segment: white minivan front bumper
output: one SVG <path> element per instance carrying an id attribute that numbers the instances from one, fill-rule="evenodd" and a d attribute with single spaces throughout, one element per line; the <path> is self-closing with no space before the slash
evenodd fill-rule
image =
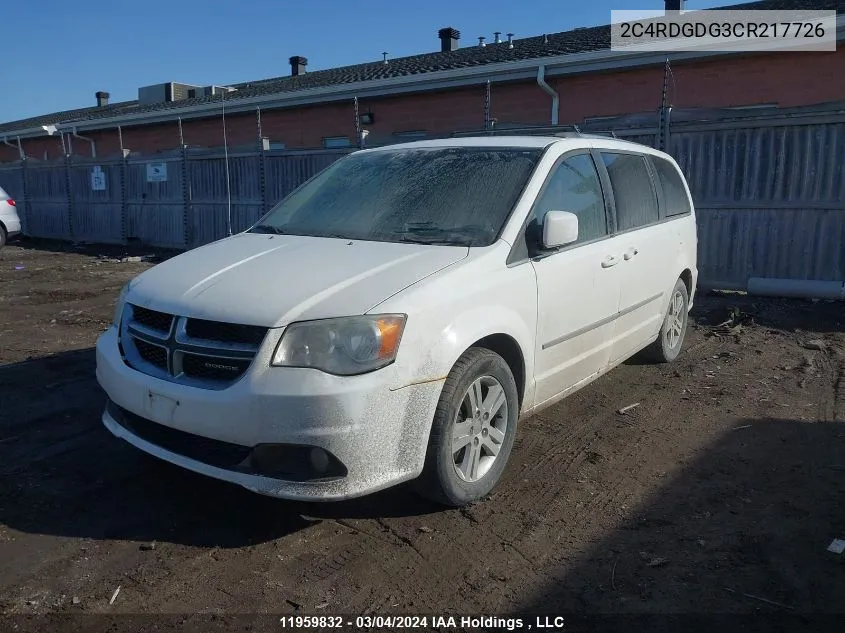
<path id="1" fill-rule="evenodd" d="M 202 474 L 235 483 L 258 493 L 281 498 L 304 500 L 339 500 L 367 494 L 416 477 L 422 470 L 430 427 L 442 386 L 442 380 L 390 390 L 395 373 L 392 367 L 354 377 L 333 376 L 316 370 L 271 367 L 269 361 L 274 341 L 267 339 L 244 377 L 226 389 L 214 390 L 182 385 L 147 375 L 127 366 L 120 353 L 116 328 L 111 327 L 97 339 L 97 379 L 110 400 L 102 419 L 109 431 L 147 453 Z M 252 447 L 271 444 L 296 451 L 297 462 L 314 448 L 322 449 L 335 458 L 342 468 L 321 477 L 309 472 L 292 477 L 276 474 L 285 470 L 254 468 Z"/>

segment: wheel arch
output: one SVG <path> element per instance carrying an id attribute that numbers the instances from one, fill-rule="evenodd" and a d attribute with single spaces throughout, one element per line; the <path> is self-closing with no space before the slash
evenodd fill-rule
<path id="1" fill-rule="evenodd" d="M 478 347 L 487 349 L 501 356 L 508 365 L 514 378 L 517 388 L 519 406 L 522 410 L 526 387 L 526 374 L 525 357 L 521 347 L 515 338 L 502 332 L 481 337 L 466 349 Z"/>
<path id="2" fill-rule="evenodd" d="M 679 277 L 684 283 L 686 287 L 687 291 L 689 297 L 691 297 L 693 288 L 692 289 L 693 279 L 692 272 L 689 268 L 685 268 L 681 273 Z"/>

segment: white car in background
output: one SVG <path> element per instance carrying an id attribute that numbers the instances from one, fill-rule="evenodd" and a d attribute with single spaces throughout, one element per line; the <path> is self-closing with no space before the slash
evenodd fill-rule
<path id="1" fill-rule="evenodd" d="M 0 249 L 7 243 L 8 239 L 17 235 L 21 232 L 21 223 L 14 200 L 0 186 Z"/>
<path id="2" fill-rule="evenodd" d="M 648 147 L 613 139 L 575 134 L 559 137 L 507 136 L 426 141 L 358 151 L 341 159 L 285 198 L 248 231 L 179 255 L 139 275 L 122 290 L 111 326 L 97 342 L 97 379 L 109 397 L 102 421 L 113 434 L 166 461 L 274 497 L 308 500 L 336 500 L 362 495 L 411 479 L 424 495 L 452 507 L 478 500 L 492 490 L 508 462 L 519 420 L 555 403 L 643 349 L 657 361 L 673 361 L 681 350 L 697 281 L 695 216 L 689 189 L 674 159 Z"/>

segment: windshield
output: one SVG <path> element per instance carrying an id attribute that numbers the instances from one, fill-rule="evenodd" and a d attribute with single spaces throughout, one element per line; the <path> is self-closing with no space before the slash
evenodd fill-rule
<path id="1" fill-rule="evenodd" d="M 386 150 L 352 154 L 339 160 L 275 206 L 250 232 L 326 237 L 360 240 L 482 246 L 492 244 L 510 213 L 541 154 L 540 149 L 452 147 Z"/>

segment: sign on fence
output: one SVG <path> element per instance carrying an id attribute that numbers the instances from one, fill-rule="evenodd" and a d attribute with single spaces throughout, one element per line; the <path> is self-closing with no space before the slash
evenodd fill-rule
<path id="1" fill-rule="evenodd" d="M 100 166 L 93 166 L 91 173 L 91 189 L 94 191 L 106 191 L 106 175 Z"/>
<path id="2" fill-rule="evenodd" d="M 147 181 L 150 182 L 167 182 L 167 163 L 162 162 L 160 163 L 149 163 L 146 165 Z"/>

